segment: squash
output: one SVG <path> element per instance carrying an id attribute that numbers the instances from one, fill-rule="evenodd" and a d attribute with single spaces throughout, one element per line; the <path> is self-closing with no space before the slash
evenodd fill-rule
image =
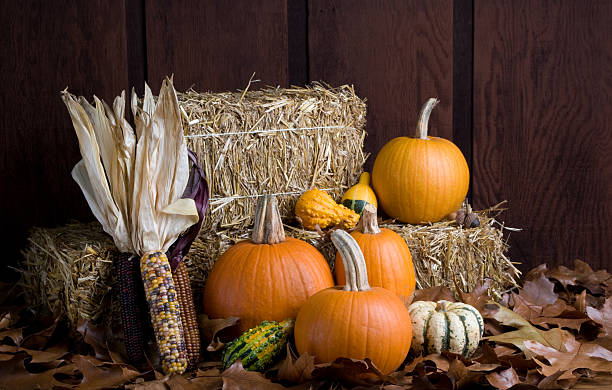
<path id="1" fill-rule="evenodd" d="M 341 225 L 346 228 L 354 228 L 359 219 L 359 214 L 348 208 L 338 204 L 324 191 L 314 188 L 304 192 L 299 198 L 295 207 L 295 213 L 305 228 L 311 230 L 315 230 L 317 224 L 322 229 L 332 226 Z"/>
<path id="2" fill-rule="evenodd" d="M 274 321 L 264 321 L 256 327 L 250 329 L 224 347 L 222 354 L 222 361 L 223 369 L 227 368 L 240 359 L 244 368 L 251 371 L 263 371 L 272 365 L 282 354 L 285 351 L 288 340 L 293 331 L 294 323 L 294 319 L 289 319 L 278 323 Z"/>
<path id="3" fill-rule="evenodd" d="M 367 172 L 363 172 L 360 176 L 358 183 L 347 190 L 341 200 L 341 204 L 361 215 L 366 204 L 370 204 L 377 208 L 378 204 L 374 191 L 370 186 L 370 174 Z"/>
<path id="4" fill-rule="evenodd" d="M 365 208 L 357 229 L 350 233 L 358 244 L 364 256 L 367 268 L 368 279 L 371 285 L 388 289 L 398 295 L 402 301 L 406 302 L 415 289 L 415 272 L 409 247 L 401 236 L 392 230 L 384 228 L 379 228 L 377 221 L 377 211 L 373 205 L 368 204 Z M 342 285 L 346 284 L 345 271 L 341 255 L 338 251 L 335 262 L 335 273 L 337 284 Z"/>
<path id="5" fill-rule="evenodd" d="M 377 155 L 372 172 L 372 183 L 382 209 L 390 216 L 406 223 L 414 224 L 439 221 L 448 214 L 457 210 L 467 194 L 469 183 L 469 171 L 467 163 L 461 151 L 452 142 L 442 138 L 427 136 L 429 117 L 438 100 L 432 98 L 427 101 L 420 114 L 415 137 L 398 137 L 385 144 Z"/>
<path id="6" fill-rule="evenodd" d="M 338 229 L 332 232 L 331 237 L 333 243 L 342 255 L 346 271 L 347 286 L 329 288 L 319 292 L 308 299 L 299 312 L 295 322 L 294 337 L 299 354 L 309 353 L 318 362 L 331 362 L 340 357 L 355 359 L 369 358 L 384 374 L 390 373 L 402 364 L 409 350 L 412 336 L 411 323 L 407 309 L 400 299 L 393 293 L 383 288 L 369 286 L 365 261 L 357 243 L 347 232 Z"/>
<path id="7" fill-rule="evenodd" d="M 203 296 L 203 312 L 212 318 L 240 317 L 239 327 L 241 332 L 251 328 L 265 320 L 274 321 L 281 321 L 288 318 L 295 318 L 299 309 L 308 297 L 321 290 L 333 286 L 333 278 L 328 264 L 320 252 L 311 245 L 303 241 L 285 236 L 276 198 L 267 194 L 259 198 L 251 240 L 242 241 L 231 247 L 219 258 L 207 278 Z"/>
<path id="8" fill-rule="evenodd" d="M 412 322 L 413 339 L 412 344 L 412 351 L 418 354 L 422 353 L 425 355 L 447 351 L 469 357 L 476 351 L 484 329 L 483 319 L 477 309 L 465 303 L 441 300 L 437 302 L 425 301 L 418 301 L 411 304 L 408 308 Z"/>

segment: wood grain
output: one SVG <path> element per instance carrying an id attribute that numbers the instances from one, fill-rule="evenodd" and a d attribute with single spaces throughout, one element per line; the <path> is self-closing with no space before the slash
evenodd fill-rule
<path id="1" fill-rule="evenodd" d="M 147 73 L 149 82 L 154 90 L 158 89 L 164 76 L 174 74 L 176 89 L 185 90 L 193 86 L 197 91 L 225 91 L 245 88 L 254 71 L 260 82 L 251 88 L 259 88 L 265 85 L 286 86 L 288 78 L 287 4 L 286 0 L 270 0 L 254 1 L 244 0 L 222 1 L 200 1 L 194 0 L 176 1 L 150 0 L 145 3 L 146 21 Z"/>
<path id="2" fill-rule="evenodd" d="M 67 87 L 73 93 L 91 97 L 93 93 L 107 100 L 127 86 L 125 31 L 125 9 L 123 1 L 88 1 L 66 0 L 60 8 L 56 2 L 27 1 L 5 2 L 0 17 L 0 43 L 3 53 L 0 69 L 1 98 L 0 129 L 0 181 L 2 189 L 0 196 L 1 217 L 5 231 L 3 241 L 9 254 L 0 261 L 3 265 L 15 264 L 20 249 L 24 246 L 27 228 L 37 225 L 57 225 L 76 218 L 87 221 L 93 218 L 78 187 L 70 175 L 71 169 L 80 158 L 77 141 L 68 113 L 60 98 L 60 91 Z"/>
<path id="3" fill-rule="evenodd" d="M 474 90 L 474 127 L 473 190 L 476 207 L 484 207 L 506 199 L 510 209 L 504 218 L 508 226 L 522 228 L 523 232 L 510 234 L 511 259 L 523 262 L 523 269 L 545 262 L 549 264 L 572 263 L 575 257 L 582 259 L 595 267 L 610 267 L 612 256 L 612 208 L 609 203 L 612 196 L 612 78 L 612 41 L 610 37 L 612 22 L 612 1 L 576 2 L 572 0 L 553 1 L 537 0 L 503 1 L 475 0 Z"/>
<path id="4" fill-rule="evenodd" d="M 375 153 L 387 142 L 393 138 L 414 133 L 419 111 L 427 98 L 437 96 L 442 101 L 432 115 L 430 123 L 431 134 L 452 139 L 452 108 L 453 2 L 449 0 L 417 1 L 379 1 L 363 0 L 354 1 L 310 0 L 309 5 L 309 43 L 310 77 L 313 81 L 322 80 L 333 85 L 354 84 L 358 95 L 367 98 L 368 109 L 367 128 L 369 134 L 366 140 L 365 150 L 373 155 L 368 162 L 368 167 L 372 166 Z"/>

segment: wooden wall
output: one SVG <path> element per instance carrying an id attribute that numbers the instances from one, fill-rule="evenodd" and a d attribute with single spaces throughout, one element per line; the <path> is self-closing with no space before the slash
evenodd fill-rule
<path id="1" fill-rule="evenodd" d="M 156 91 L 164 75 L 174 73 L 177 88 L 219 91 L 243 88 L 254 71 L 261 85 L 290 85 L 322 80 L 332 84 L 351 83 L 368 102 L 368 126 L 367 151 L 375 154 L 389 139 L 412 132 L 420 106 L 429 96 L 438 96 L 442 102 L 432 117 L 432 134 L 452 138 L 464 152 L 472 168 L 471 195 L 476 207 L 485 207 L 508 199 L 510 209 L 503 217 L 509 226 L 524 228 L 522 232 L 510 234 L 511 256 L 526 268 L 539 263 L 571 263 L 577 256 L 599 267 L 612 268 L 612 209 L 608 201 L 612 194 L 612 86 L 612 40 L 608 39 L 612 16 L 612 2 L 604 0 L 577 2 L 573 0 L 293 0 L 169 1 L 155 0 L 71 1 L 61 3 L 28 0 L 24 2 L 5 2 L 0 19 L 0 43 L 3 49 L 0 70 L 1 91 L 0 130 L 0 208 L 7 256 L 2 264 L 15 264 L 30 226 L 56 226 L 73 219 L 93 219 L 69 171 L 79 158 L 77 141 L 58 93 L 64 88 L 87 97 L 96 94 L 106 99 L 134 85 L 139 92 L 145 79 Z"/>

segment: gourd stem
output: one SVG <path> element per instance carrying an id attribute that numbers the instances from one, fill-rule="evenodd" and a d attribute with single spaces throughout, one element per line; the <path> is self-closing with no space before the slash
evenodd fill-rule
<path id="1" fill-rule="evenodd" d="M 334 230 L 331 235 L 331 240 L 340 253 L 345 267 L 345 272 L 347 283 L 344 289 L 346 291 L 365 291 L 370 289 L 367 276 L 367 270 L 365 260 L 362 252 L 354 238 L 344 230 Z"/>
<path id="2" fill-rule="evenodd" d="M 258 200 L 256 209 L 254 225 L 252 235 L 252 241 L 257 244 L 276 244 L 285 241 L 285 234 L 276 198 L 272 195 L 261 195 Z"/>
<path id="3" fill-rule="evenodd" d="M 415 137 L 421 139 L 427 139 L 428 129 L 428 124 L 431 113 L 433 109 L 440 101 L 436 98 L 429 98 L 423 106 L 420 112 L 418 119 Z"/>
<path id="4" fill-rule="evenodd" d="M 371 204 L 367 204 L 363 209 L 363 213 L 358 226 L 358 230 L 365 234 L 377 234 L 381 232 L 381 231 L 378 225 L 377 216 L 377 211 L 376 207 Z"/>
<path id="5" fill-rule="evenodd" d="M 364 172 L 360 175 L 359 182 L 360 184 L 369 185 L 370 181 L 370 176 L 369 172 Z"/>

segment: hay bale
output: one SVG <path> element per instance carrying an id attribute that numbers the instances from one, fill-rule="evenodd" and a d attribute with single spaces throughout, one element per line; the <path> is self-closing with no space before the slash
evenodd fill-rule
<path id="1" fill-rule="evenodd" d="M 114 289 L 115 281 L 113 270 L 112 257 L 116 248 L 110 236 L 105 233 L 98 222 L 86 224 L 74 223 L 58 228 L 32 228 L 27 247 L 23 252 L 24 260 L 20 268 L 22 274 L 21 283 L 29 307 L 57 316 L 64 313 L 75 327 L 79 317 L 98 322 L 104 318 L 113 317 L 112 310 L 118 310 L 117 305 L 110 304 L 110 291 Z"/>
<path id="2" fill-rule="evenodd" d="M 480 221 L 480 227 L 466 229 L 459 226 L 453 221 L 444 221 L 426 225 L 386 224 L 380 225 L 398 233 L 404 238 L 410 248 L 415 268 L 416 280 L 418 289 L 441 285 L 447 286 L 454 292 L 457 287 L 463 291 L 468 292 L 487 278 L 492 279 L 489 292 L 494 299 L 500 299 L 503 292 L 518 285 L 520 272 L 506 255 L 508 246 L 503 236 L 503 229 L 514 230 L 506 228 L 494 218 L 502 211 L 501 204 L 477 213 Z"/>
<path id="3" fill-rule="evenodd" d="M 252 225 L 256 200 L 259 195 L 269 193 L 277 194 L 281 215 L 285 218 L 292 216 L 295 202 L 302 192 L 314 186 L 326 190 L 337 199 L 357 180 L 367 156 L 363 152 L 366 106 L 364 100 L 357 97 L 352 86 L 345 85 L 334 89 L 316 83 L 306 88 L 294 87 L 289 89 L 271 88 L 253 91 L 217 93 L 198 93 L 191 91 L 178 96 L 183 113 L 186 129 L 187 146 L 195 152 L 207 175 L 212 198 L 202 230 L 244 229 Z"/>

